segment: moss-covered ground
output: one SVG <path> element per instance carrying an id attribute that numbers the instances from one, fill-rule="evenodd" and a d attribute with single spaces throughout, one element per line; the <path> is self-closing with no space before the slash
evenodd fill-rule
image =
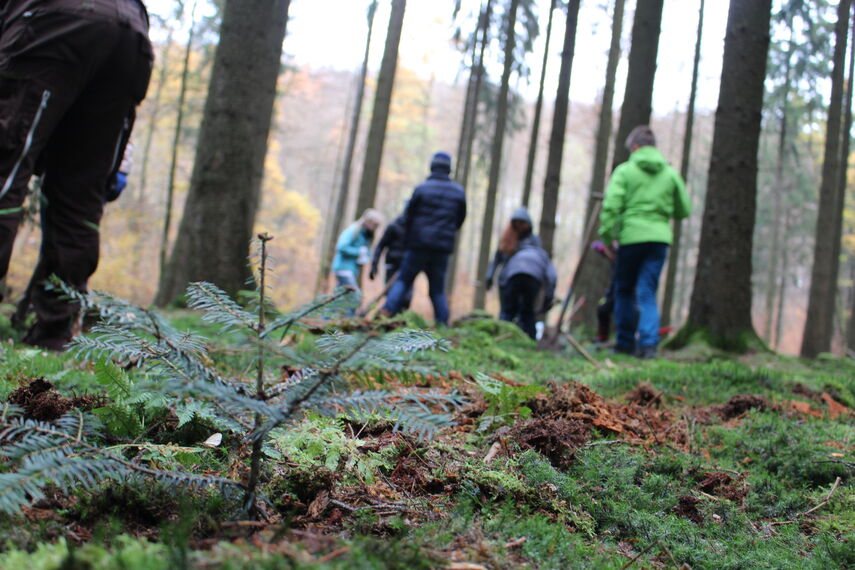
<path id="1" fill-rule="evenodd" d="M 568 348 L 558 352 L 542 352 L 513 326 L 488 319 L 472 319 L 438 332 L 450 341 L 451 350 L 419 357 L 432 373 L 397 376 L 379 372 L 354 383 L 426 385 L 465 392 L 471 404 L 457 414 L 457 424 L 428 442 L 399 434 L 384 420 L 309 417 L 273 438 L 262 479 L 266 501 L 261 521 L 240 520 L 233 504 L 215 494 L 167 493 L 155 483 L 105 484 L 93 491 L 51 492 L 16 516 L 0 515 L 0 568 L 56 569 L 265 568 L 706 568 L 854 568 L 855 556 L 855 361 L 830 358 L 807 361 L 764 353 L 736 357 L 693 346 L 648 362 L 594 351 L 603 368 L 599 370 Z M 106 437 L 105 445 L 127 445 L 132 460 L 239 478 L 249 458 L 240 438 L 227 436 L 220 447 L 202 446 L 213 428 L 198 418 L 175 430 L 168 419 L 149 418 L 133 438 Z M 0 396 L 3 400 L 35 379 L 47 380 L 63 398 L 105 393 L 92 364 L 14 344 L 18 334 L 1 321 L 0 336 L 10 340 L 0 348 Z M 223 343 L 228 340 L 189 312 L 180 312 L 172 320 Z M 214 358 L 239 359 L 239 355 L 211 343 Z M 0 458 L 0 477 L 8 469 Z M 308 334 L 291 342 L 309 342 Z"/>

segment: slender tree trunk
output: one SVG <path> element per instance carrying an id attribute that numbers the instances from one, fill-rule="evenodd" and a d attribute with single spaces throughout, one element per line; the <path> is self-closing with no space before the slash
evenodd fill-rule
<path id="1" fill-rule="evenodd" d="M 697 93 L 703 29 L 705 0 L 701 0 L 699 8 L 698 30 L 694 56 L 692 82 L 687 111 L 686 124 L 683 141 L 680 173 L 684 180 L 688 180 L 692 147 L 694 122 L 695 118 L 695 102 Z M 680 247 L 682 224 L 681 220 L 674 220 L 673 241 L 670 250 L 664 290 L 662 317 L 662 326 L 669 326 L 672 321 L 672 309 L 676 277 L 680 255 Z"/>
<path id="2" fill-rule="evenodd" d="M 172 37 L 174 29 L 170 28 L 168 32 L 164 47 L 162 56 L 159 62 L 160 68 L 157 86 L 154 95 L 151 99 L 151 112 L 145 138 L 141 160 L 140 171 L 140 182 L 136 195 L 138 203 L 142 203 L 146 195 L 147 185 L 148 171 L 150 160 L 151 149 L 160 111 L 164 86 L 167 80 L 169 71 L 169 60 L 172 44 Z"/>
<path id="3" fill-rule="evenodd" d="M 540 235 L 544 249 L 552 256 L 553 255 L 557 208 L 567 119 L 569 107 L 569 93 L 574 55 L 578 16 L 581 0 L 571 0 L 568 4 L 565 25 L 565 31 L 558 85 L 554 109 L 544 185 L 543 203 L 540 227 Z"/>
<path id="4" fill-rule="evenodd" d="M 603 189 L 605 184 L 608 156 L 613 124 L 613 109 L 617 69 L 622 53 L 621 44 L 625 6 L 625 0 L 615 0 L 611 41 L 607 64 L 605 83 L 599 114 L 595 155 L 588 202 L 586 210 L 586 219 L 588 219 L 597 202 L 603 199 Z"/>
<path id="5" fill-rule="evenodd" d="M 183 123 L 190 59 L 195 32 L 195 17 L 197 2 L 193 2 L 190 14 L 190 27 L 184 55 L 177 110 L 176 121 L 173 138 L 171 158 L 167 189 L 167 194 L 159 260 L 159 267 L 161 276 L 166 269 L 174 196 L 174 190 L 178 159 L 179 147 Z"/>
<path id="6" fill-rule="evenodd" d="M 507 118 L 509 93 L 510 87 L 509 83 L 514 61 L 514 52 L 516 35 L 515 29 L 518 7 L 521 0 L 511 0 L 506 23 L 506 32 L 504 50 L 504 64 L 497 104 L 497 119 L 491 151 L 490 170 L 479 252 L 478 265 L 478 281 L 474 298 L 474 308 L 483 309 L 485 305 L 486 290 L 484 282 L 491 252 L 491 241 L 501 165 Z"/>
<path id="7" fill-rule="evenodd" d="M 243 288 L 250 275 L 246 261 L 258 206 L 277 82 L 281 65 L 281 51 L 286 29 L 290 0 L 258 0 L 251 2 L 226 2 L 207 98 L 205 105 L 192 177 L 183 216 L 170 260 L 161 278 L 155 302 L 164 306 L 183 293 L 188 283 L 195 281 L 212 281 L 232 295 Z"/>
<path id="8" fill-rule="evenodd" d="M 855 86 L 855 18 L 853 18 L 852 27 L 852 33 L 849 45 L 850 49 L 849 60 L 849 75 L 846 87 L 846 96 L 844 110 L 844 124 L 841 136 L 841 169 L 839 177 L 837 194 L 838 198 L 837 207 L 837 216 L 833 241 L 834 252 L 832 257 L 839 268 L 843 233 L 843 219 L 846 203 L 846 191 L 848 183 L 849 162 L 852 122 L 853 90 Z M 846 336 L 845 313 L 845 308 L 840 320 L 841 335 Z M 835 278 L 835 287 L 837 290 L 837 282 Z"/>
<path id="9" fill-rule="evenodd" d="M 386 132 L 397 65 L 398 53 L 406 6 L 406 0 L 392 0 L 392 7 L 382 62 L 378 78 L 368 137 L 356 211 L 358 216 L 366 209 L 374 206 L 379 178 Z"/>
<path id="10" fill-rule="evenodd" d="M 852 300 L 847 328 L 846 349 L 855 355 L 855 290 L 852 291 Z M 855 283 L 855 269 L 852 274 L 853 283 Z"/>
<path id="11" fill-rule="evenodd" d="M 652 110 L 652 100 L 664 0 L 638 0 L 633 24 L 632 41 L 629 57 L 627 79 L 612 164 L 612 169 L 629 158 L 629 150 L 625 147 L 624 142 L 632 129 L 639 125 L 649 124 Z"/>
<path id="12" fill-rule="evenodd" d="M 777 351 L 780 346 L 781 338 L 783 333 L 784 313 L 784 309 L 786 305 L 786 289 L 789 270 L 789 254 L 783 256 L 778 288 L 778 301 L 776 314 L 775 316 L 776 322 L 774 330 L 775 332 L 774 347 Z M 784 236 L 789 236 L 791 228 L 791 217 L 789 212 L 786 213 L 784 223 Z M 783 245 L 786 250 L 788 241 L 785 237 Z"/>
<path id="13" fill-rule="evenodd" d="M 773 327 L 778 265 L 781 249 L 779 245 L 780 237 L 780 227 L 782 215 L 783 194 L 785 185 L 784 174 L 788 128 L 788 111 L 789 89 L 793 44 L 792 39 L 785 64 L 785 82 L 783 90 L 781 117 L 775 177 L 775 186 L 772 192 L 773 208 L 772 234 L 769 246 L 770 255 L 768 264 L 766 302 L 766 316 L 764 330 L 764 338 L 767 342 L 771 342 L 771 336 Z"/>
<path id="14" fill-rule="evenodd" d="M 487 0 L 480 22 L 480 40 L 476 41 L 479 50 L 477 64 L 473 66 L 474 80 L 471 97 L 467 102 L 461 127 L 461 139 L 462 143 L 458 152 L 457 161 L 455 168 L 455 178 L 464 188 L 468 186 L 470 171 L 471 157 L 475 134 L 475 126 L 477 122 L 478 109 L 485 70 L 484 64 L 485 50 L 487 46 L 492 12 L 493 0 Z M 459 243 L 462 235 L 459 231 L 456 238 L 454 251 L 450 257 L 446 291 L 450 310 L 454 303 L 454 294 L 459 257 Z"/>
<path id="15" fill-rule="evenodd" d="M 838 197 L 842 172 L 840 151 L 841 147 L 841 122 L 845 58 L 851 0 L 841 0 L 838 9 L 831 97 L 828 114 L 825 150 L 817 220 L 814 254 L 808 309 L 801 349 L 801 356 L 812 358 L 830 350 L 833 333 L 833 322 L 839 261 L 835 254 L 839 249 L 839 245 L 835 246 L 837 220 L 843 213 L 838 209 L 840 202 Z"/>
<path id="16" fill-rule="evenodd" d="M 686 220 L 686 239 L 680 251 L 680 260 L 678 264 L 679 274 L 679 285 L 677 299 L 677 307 L 676 312 L 677 318 L 682 319 L 685 313 L 690 279 L 689 256 L 689 252 L 693 250 L 695 246 L 693 238 L 694 234 L 694 229 L 691 217 Z"/>
<path id="17" fill-rule="evenodd" d="M 715 128 L 696 272 L 687 325 L 678 336 L 676 344 L 686 343 L 698 332 L 711 345 L 727 350 L 743 351 L 759 342 L 751 320 L 752 292 L 751 284 L 753 235 L 756 207 L 757 177 L 757 162 L 768 49 L 770 38 L 771 0 L 731 0 L 728 17 L 719 100 L 715 120 Z"/>
<path id="18" fill-rule="evenodd" d="M 528 152 L 526 171 L 523 192 L 522 204 L 527 207 L 529 206 L 536 154 L 539 136 L 539 130 L 542 112 L 544 87 L 548 60 L 553 19 L 553 15 L 555 10 L 555 0 L 550 0 L 549 12 L 540 80 L 538 94 L 535 106 L 530 142 Z M 621 2 L 624 0 L 617 0 Z"/>
<path id="19" fill-rule="evenodd" d="M 630 130 L 636 126 L 649 123 L 652 106 L 652 99 L 662 12 L 664 0 L 638 0 L 634 17 L 627 81 L 612 161 L 612 169 L 628 158 L 628 152 L 623 145 Z M 575 319 L 592 329 L 596 327 L 596 314 L 597 302 L 610 279 L 612 270 L 611 264 L 601 257 L 588 255 L 583 262 L 576 287 L 576 296 L 587 300 Z M 602 200 L 608 159 L 608 138 L 611 134 L 611 105 L 607 105 L 607 95 L 614 99 L 614 75 L 607 75 L 607 90 L 604 94 L 600 130 L 598 134 L 598 146 L 586 215 L 589 216 L 597 201 Z M 623 14 L 618 12 L 618 8 L 624 9 L 616 3 L 610 62 L 616 69 L 620 56 L 620 38 L 622 27 Z M 608 91 L 610 76 L 612 80 L 611 92 Z"/>
<path id="20" fill-rule="evenodd" d="M 372 38 L 374 21 L 378 0 L 374 0 L 368 10 L 368 28 L 362 65 L 352 115 L 344 161 L 342 169 L 339 191 L 337 195 L 328 230 L 325 237 L 324 255 L 316 291 L 318 293 L 329 278 L 330 270 L 335 251 L 335 243 L 344 226 L 344 217 L 349 194 L 352 167 L 361 116 L 367 76 L 370 48 Z"/>

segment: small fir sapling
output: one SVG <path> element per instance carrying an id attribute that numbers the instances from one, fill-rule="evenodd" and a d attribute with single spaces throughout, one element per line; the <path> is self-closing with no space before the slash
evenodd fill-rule
<path id="1" fill-rule="evenodd" d="M 198 412 L 226 431 L 238 434 L 252 447 L 247 483 L 222 478 L 157 470 L 126 459 L 121 453 L 102 447 L 103 433 L 98 417 L 77 410 L 52 423 L 34 421 L 23 416 L 23 411 L 8 404 L 0 412 L 0 455 L 8 459 L 12 468 L 0 475 L 0 509 L 11 514 L 43 494 L 41 489 L 51 481 L 64 489 L 80 487 L 90 489 L 107 479 L 155 478 L 169 487 L 187 487 L 197 490 L 215 488 L 225 496 L 242 492 L 244 511 L 256 515 L 259 479 L 265 457 L 263 449 L 273 429 L 286 427 L 309 411 L 332 416 L 346 414 L 361 418 L 378 415 L 394 422 L 395 428 L 427 439 L 438 429 L 452 424 L 452 411 L 466 403 L 461 394 L 411 388 L 396 390 L 351 390 L 350 379 L 374 370 L 405 374 L 413 370 L 412 355 L 428 350 L 447 350 L 447 342 L 419 329 L 386 333 L 345 334 L 333 328 L 315 341 L 312 350 L 290 348 L 276 342 L 308 317 L 335 319 L 354 305 L 354 292 L 343 288 L 288 313 L 278 313 L 266 293 L 270 261 L 267 251 L 268 234 L 258 235 L 254 280 L 256 301 L 245 309 L 212 283 L 192 283 L 186 292 L 190 308 L 201 311 L 205 321 L 219 326 L 224 338 L 227 331 L 244 331 L 253 345 L 254 384 L 250 384 L 240 373 L 231 374 L 217 367 L 209 355 L 206 338 L 180 331 L 158 313 L 103 293 L 83 293 L 58 285 L 85 310 L 97 310 L 102 320 L 85 336 L 76 338 L 70 349 L 82 360 L 136 363 L 144 380 L 134 388 L 168 401 L 186 402 L 185 416 Z M 282 369 L 294 371 L 282 380 Z"/>

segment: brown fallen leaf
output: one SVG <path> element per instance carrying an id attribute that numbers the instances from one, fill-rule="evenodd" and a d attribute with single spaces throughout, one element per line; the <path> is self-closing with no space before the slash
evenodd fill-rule
<path id="1" fill-rule="evenodd" d="M 330 502 L 330 495 L 328 490 L 322 490 L 309 505 L 308 512 L 309 517 L 313 519 L 319 518 Z"/>

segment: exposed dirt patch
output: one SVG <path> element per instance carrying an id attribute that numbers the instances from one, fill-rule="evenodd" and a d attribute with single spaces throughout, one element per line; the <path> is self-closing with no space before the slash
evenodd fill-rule
<path id="1" fill-rule="evenodd" d="M 42 378 L 38 378 L 31 381 L 28 385 L 20 387 L 11 393 L 8 398 L 9 402 L 23 408 L 29 418 L 42 421 L 54 421 L 72 409 L 89 410 L 106 405 L 106 397 L 102 395 L 87 395 L 71 398 L 67 398 L 59 394 L 54 388 L 53 384 Z"/>
<path id="2" fill-rule="evenodd" d="M 732 397 L 728 402 L 723 405 L 716 407 L 716 412 L 725 420 L 729 420 L 740 416 L 751 409 L 764 410 L 772 406 L 765 397 L 759 395 L 741 394 Z"/>
<path id="3" fill-rule="evenodd" d="M 696 523 L 702 523 L 704 519 L 697 507 L 701 500 L 691 496 L 683 495 L 678 498 L 678 505 L 674 506 L 674 511 L 677 515 L 690 520 Z"/>
<path id="4" fill-rule="evenodd" d="M 608 401 L 584 385 L 578 383 L 558 384 L 554 382 L 550 384 L 548 393 L 538 395 L 526 404 L 533 410 L 532 418 L 556 418 L 586 423 L 603 431 L 634 439 L 651 440 L 660 443 L 669 442 L 683 448 L 688 440 L 683 422 L 677 422 L 674 415 L 670 412 L 634 403 L 624 404 Z"/>
<path id="5" fill-rule="evenodd" d="M 743 477 L 735 478 L 728 474 L 723 472 L 706 473 L 706 478 L 698 484 L 698 488 L 707 494 L 730 500 L 739 503 L 743 501 L 747 494 L 748 489 Z"/>
<path id="6" fill-rule="evenodd" d="M 630 403 L 642 406 L 660 405 L 662 402 L 663 393 L 657 390 L 648 382 L 641 382 L 636 387 L 624 397 Z"/>
<path id="7" fill-rule="evenodd" d="M 577 449 L 587 443 L 591 436 L 591 425 L 578 420 L 569 420 L 562 418 L 531 418 L 513 426 L 509 432 L 509 437 L 525 449 L 534 449 L 546 457 L 556 468 L 566 468 L 571 464 Z"/>

